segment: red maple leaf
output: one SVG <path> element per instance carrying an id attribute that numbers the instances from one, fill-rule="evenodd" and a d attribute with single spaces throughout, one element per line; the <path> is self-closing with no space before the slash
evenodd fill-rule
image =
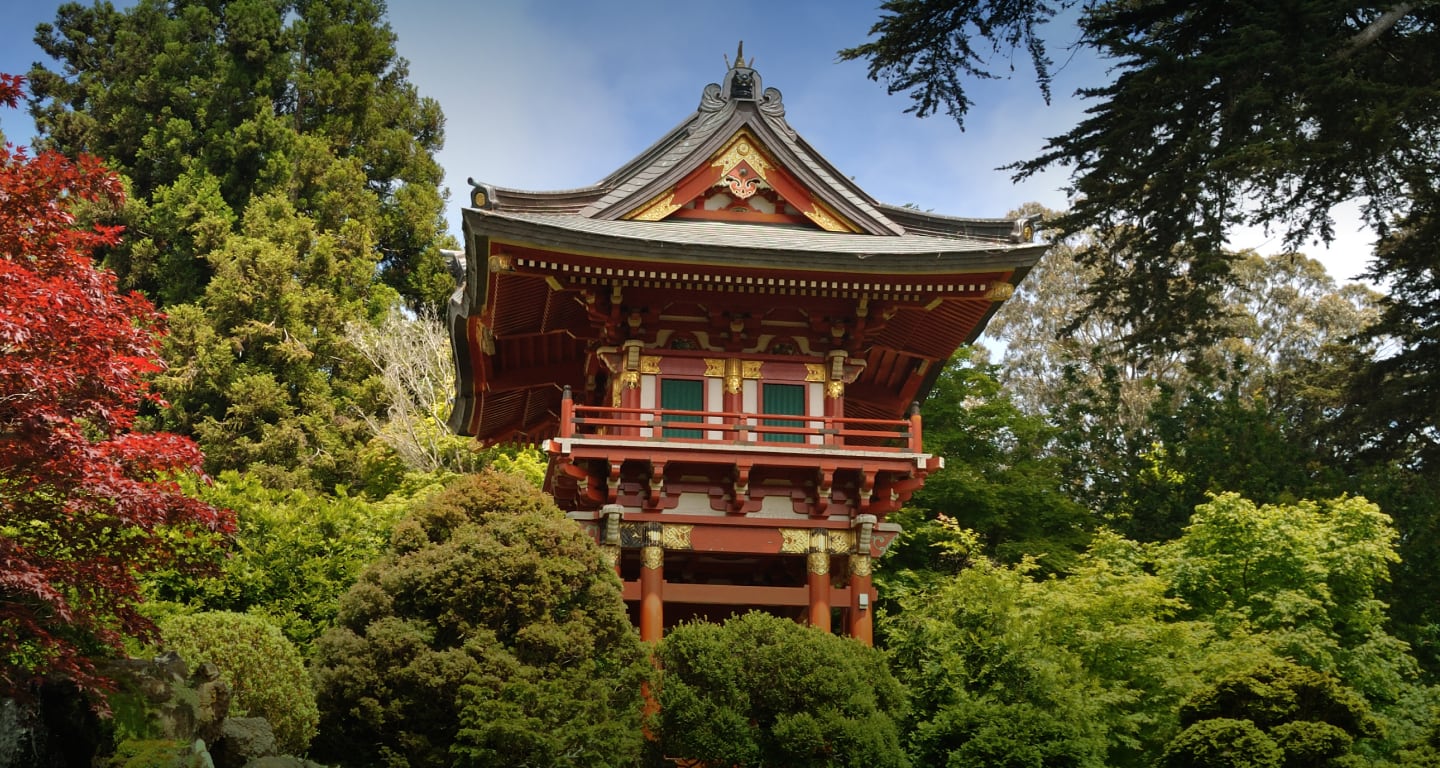
<path id="1" fill-rule="evenodd" d="M 68 158 L 49 151 L 32 156 L 8 144 L 0 148 L 0 696 L 24 697 L 46 676 L 63 675 L 89 691 L 108 687 L 91 662 L 94 655 L 119 651 L 124 637 L 152 638 L 155 628 L 140 612 L 139 576 L 149 568 L 175 565 L 174 532 L 226 532 L 234 529 L 230 515 L 184 494 L 175 478 L 184 473 L 201 473 L 201 454 L 192 440 L 172 434 L 147 434 L 134 431 L 137 408 L 154 399 L 143 377 L 164 367 L 157 350 L 165 319 L 143 295 L 119 293 L 114 275 L 94 265 L 95 249 L 119 242 L 120 227 L 77 227 L 75 208 L 81 201 L 121 200 L 121 181 L 95 157 Z M 15 107 L 21 96 L 22 78 L 0 74 L 0 103 Z"/>

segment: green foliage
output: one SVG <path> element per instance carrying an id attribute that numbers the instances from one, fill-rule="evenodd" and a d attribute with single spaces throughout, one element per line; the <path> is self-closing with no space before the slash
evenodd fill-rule
<path id="1" fill-rule="evenodd" d="M 905 691 L 888 671 L 882 654 L 851 641 L 755 611 L 719 625 L 704 623 L 684 624 L 671 630 L 657 650 L 663 671 L 659 687 L 659 745 L 664 754 L 702 760 L 708 764 L 732 766 L 907 766 L 897 725 L 905 710 Z"/>
<path id="2" fill-rule="evenodd" d="M 1203 721 L 1186 729 L 1167 748 L 1161 763 L 1165 768 L 1280 768 L 1285 765 L 1283 753 L 1278 745 L 1249 721 L 1226 718 L 1215 718 Z"/>
<path id="3" fill-rule="evenodd" d="M 1167 748 L 1163 764 L 1180 766 L 1245 764 L 1232 762 L 1252 749 L 1252 757 L 1278 755 L 1277 765 L 1298 768 L 1341 765 L 1355 739 L 1379 736 L 1380 728 L 1363 698 L 1339 685 L 1333 678 L 1292 663 L 1271 663 L 1222 678 L 1194 695 L 1181 706 L 1181 720 L 1186 727 Z"/>
<path id="4" fill-rule="evenodd" d="M 170 2 L 143 0 L 129 7 L 62 5 L 55 24 L 40 25 L 36 39 L 66 75 L 37 66 L 31 71 L 39 144 L 69 153 L 84 149 L 102 155 L 127 177 L 134 201 L 120 210 L 93 207 L 92 217 L 124 223 L 137 237 L 105 254 L 123 284 L 158 298 L 173 320 L 163 353 L 170 367 L 155 383 L 174 409 L 153 417 L 165 427 L 199 439 L 211 474 L 230 468 L 256 474 L 272 487 L 328 490 L 362 487 L 361 449 L 372 436 L 365 419 L 386 412 L 386 391 L 343 334 L 347 324 L 376 324 L 393 303 L 437 307 L 453 287 L 438 250 L 451 242 L 443 233 L 441 171 L 433 156 L 443 141 L 443 117 L 435 103 L 416 94 L 376 0 Z"/>
<path id="5" fill-rule="evenodd" d="M 1243 643 L 1224 643 L 1211 648 L 1213 637 L 1204 623 L 1176 619 L 1183 605 L 1167 595 L 1167 584 L 1148 570 L 1145 549 L 1112 535 L 1100 535 L 1069 578 L 1034 580 L 1031 565 L 1003 566 L 982 559 L 935 590 L 911 594 L 886 630 L 898 677 L 913 690 L 914 713 L 908 728 L 912 759 L 924 765 L 964 765 L 1012 750 L 1030 758 L 1016 765 L 1143 765 L 1178 728 L 1175 709 L 1208 669 L 1223 668 L 1265 651 Z"/>
<path id="6" fill-rule="evenodd" d="M 1017 562 L 1028 554 L 1050 571 L 1065 571 L 1088 540 L 1091 516 L 1064 492 L 1058 461 L 1044 450 L 1055 436 L 1040 417 L 1023 414 L 998 384 L 996 367 L 975 359 L 973 349 L 961 350 L 943 370 L 924 406 L 925 451 L 944 457 L 945 468 L 928 476 L 924 487 L 911 499 L 906 523 L 919 525 L 943 515 L 980 534 L 986 553 L 1005 562 Z M 930 555 L 923 541 L 905 540 L 887 561 L 900 568 L 922 568 Z"/>
<path id="7" fill-rule="evenodd" d="M 1417 682 L 1417 666 L 1404 645 L 1385 631 L 1385 607 L 1376 598 L 1395 559 L 1395 531 L 1374 505 L 1354 497 L 1262 507 L 1234 495 L 1221 495 L 1197 509 L 1191 525 L 1173 543 L 1143 544 L 1101 532 L 1066 578 L 1035 578 L 1033 565 L 1005 566 L 977 556 L 961 572 L 924 582 L 901 597 L 901 611 L 881 615 L 898 677 L 912 690 L 914 711 L 908 729 L 912 759 L 926 765 L 985 763 L 1003 754 L 1025 755 L 1026 765 L 1143 766 L 1161 759 L 1183 765 L 1311 764 L 1393 757 L 1424 734 L 1435 694 Z"/>
<path id="8" fill-rule="evenodd" d="M 104 764 L 106 768 L 188 768 L 192 763 L 193 758 L 189 753 L 189 745 L 182 742 L 166 740 L 145 740 L 127 739 L 116 745 L 115 751 Z"/>
<path id="9" fill-rule="evenodd" d="M 1395 701 L 1401 698 L 1416 670 L 1404 647 L 1384 632 L 1385 607 L 1375 595 L 1388 579 L 1388 566 L 1395 561 L 1395 532 L 1388 517 L 1366 500 L 1352 497 L 1320 502 L 1259 506 L 1234 494 L 1224 494 L 1199 507 L 1184 536 L 1163 548 L 1159 565 L 1177 593 L 1197 615 L 1209 616 L 1222 632 L 1259 633 L 1281 654 L 1320 671 L 1334 673 L 1372 699 Z"/>
<path id="10" fill-rule="evenodd" d="M 641 688 L 650 671 L 647 655 L 627 617 L 613 570 L 605 565 L 596 544 L 523 477 L 488 471 L 456 480 L 443 491 L 416 505 L 394 530 L 388 553 L 366 571 L 342 600 L 336 625 L 318 643 L 316 671 L 322 715 L 322 734 L 315 747 L 327 759 L 346 765 L 518 764 L 621 765 L 639 756 Z"/>
<path id="11" fill-rule="evenodd" d="M 160 625 L 164 643 L 192 665 L 213 661 L 232 690 L 231 715 L 264 717 L 271 725 L 281 752 L 302 754 L 316 733 L 318 714 L 309 676 L 296 649 L 273 624 L 260 617 L 227 612 L 210 612 L 169 618 Z"/>
<path id="12" fill-rule="evenodd" d="M 219 576 L 196 579 L 177 572 L 163 572 L 146 582 L 149 599 L 171 604 L 170 612 L 229 611 L 259 614 L 277 625 L 307 658 L 313 643 L 334 620 L 341 595 L 353 585 L 363 568 L 380 557 L 406 504 L 437 489 L 423 486 L 376 503 L 342 492 L 328 497 L 300 490 L 267 489 L 256 477 L 225 472 L 212 484 L 197 489 L 199 497 L 218 507 L 233 511 L 237 526 L 228 553 L 221 553 L 210 540 L 190 541 L 198 557 L 206 554 L 218 560 Z"/>

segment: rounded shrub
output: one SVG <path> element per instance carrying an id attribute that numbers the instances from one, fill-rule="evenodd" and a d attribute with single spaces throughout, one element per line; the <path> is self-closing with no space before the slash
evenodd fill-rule
<path id="1" fill-rule="evenodd" d="M 221 670 L 222 677 L 232 688 L 231 715 L 263 717 L 270 723 L 281 751 L 293 754 L 303 753 L 316 733 L 319 716 L 309 676 L 296 648 L 275 625 L 258 616 L 229 612 L 205 612 L 188 615 L 177 615 L 165 620 L 160 627 L 164 643 L 193 666 L 209 661 Z"/>

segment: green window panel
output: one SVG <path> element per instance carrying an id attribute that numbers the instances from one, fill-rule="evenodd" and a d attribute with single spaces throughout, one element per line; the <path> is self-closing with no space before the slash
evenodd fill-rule
<path id="1" fill-rule="evenodd" d="M 806 415 L 806 386 L 797 384 L 780 384 L 764 383 L 762 390 L 762 412 L 766 414 Z M 804 436 L 800 434 L 766 434 L 763 439 L 767 442 L 804 442 Z M 768 426 L 803 427 L 804 421 L 785 419 L 766 419 L 761 422 Z"/>
<path id="2" fill-rule="evenodd" d="M 683 379 L 660 379 L 660 407 L 664 410 L 704 410 L 704 384 L 703 380 Z M 661 423 L 665 425 L 663 436 L 667 438 L 702 438 L 701 429 L 672 429 L 669 425 L 679 422 L 699 422 L 703 419 L 697 415 L 665 415 Z"/>

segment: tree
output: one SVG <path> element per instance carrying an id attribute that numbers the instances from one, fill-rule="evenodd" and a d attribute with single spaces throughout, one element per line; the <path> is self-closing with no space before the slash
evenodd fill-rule
<path id="1" fill-rule="evenodd" d="M 1180 716 L 1185 729 L 1167 746 L 1161 765 L 1171 768 L 1215 768 L 1232 765 L 1270 765 L 1298 768 L 1348 765 L 1337 759 L 1349 754 L 1355 739 L 1380 736 L 1381 728 L 1363 698 L 1339 685 L 1333 678 L 1286 661 L 1264 665 L 1222 678 L 1191 696 L 1181 707 Z"/>
<path id="2" fill-rule="evenodd" d="M 1399 451 L 1400 459 L 1433 463 L 1440 454 L 1440 439 L 1432 422 L 1409 415 L 1428 413 L 1435 396 L 1437 305 L 1436 191 L 1433 172 L 1440 147 L 1440 96 L 1428 85 L 1440 76 L 1440 6 L 1410 2 L 1363 4 L 1326 0 L 1287 4 L 1025 0 L 1016 4 L 951 0 L 889 0 L 872 32 L 876 39 L 840 53 L 843 58 L 867 58 L 871 78 L 887 80 L 891 92 L 909 91 L 919 116 L 944 108 L 962 124 L 969 107 L 965 79 L 993 77 L 986 55 L 1024 47 L 1048 99 L 1051 67 L 1043 26 L 1058 16 L 1078 19 L 1077 48 L 1105 59 L 1108 79 L 1078 91 L 1091 104 L 1082 122 L 1050 140 L 1039 156 L 1009 166 L 1023 178 L 1057 166 L 1071 167 L 1073 209 L 1051 222 L 1061 239 L 1091 231 L 1098 245 L 1078 255 L 1098 276 L 1087 292 L 1091 307 L 1127 325 L 1125 344 L 1152 351 L 1213 337 L 1224 324 L 1220 293 L 1233 281 L 1239 256 L 1224 249 L 1227 234 L 1238 225 L 1276 229 L 1290 248 L 1332 237 L 1336 205 L 1358 202 L 1363 220 L 1380 238 L 1368 274 L 1390 288 L 1385 322 L 1374 329 L 1374 339 L 1389 339 L 1395 352 L 1374 364 L 1351 398 L 1378 438 L 1367 445 Z"/>
<path id="3" fill-rule="evenodd" d="M 663 672 L 659 685 L 659 745 L 663 754 L 740 768 L 775 765 L 796 766 L 907 766 L 900 742 L 899 721 L 905 710 L 905 692 L 888 670 L 882 653 L 848 640 L 763 613 L 751 612 L 720 624 L 692 623 L 672 628 L 657 651 Z"/>
<path id="4" fill-rule="evenodd" d="M 143 0 L 129 7 L 61 5 L 55 23 L 39 25 L 36 41 L 60 64 L 57 71 L 35 66 L 32 111 L 46 148 L 99 153 L 126 177 L 134 196 L 129 206 L 94 206 L 88 216 L 131 224 L 136 240 L 108 249 L 104 257 L 125 286 L 147 292 L 171 314 L 173 332 L 162 353 L 174 365 L 156 386 L 177 407 L 157 418 L 164 427 L 198 438 L 212 473 L 232 469 L 260 473 L 270 485 L 331 491 L 338 486 L 361 487 L 359 452 L 371 436 L 365 419 L 386 412 L 385 392 L 360 354 L 344 340 L 347 324 L 378 324 L 394 304 L 438 307 L 454 287 L 438 249 L 452 242 L 444 235 L 442 173 L 433 156 L 443 143 L 443 118 L 437 104 L 414 91 L 378 0 Z"/>
<path id="5" fill-rule="evenodd" d="M 1049 571 L 1065 571 L 1086 544 L 1093 517 L 1065 493 L 1059 460 L 1046 451 L 1056 436 L 1039 416 L 1022 413 L 998 382 L 996 367 L 977 359 L 973 350 L 961 350 L 945 367 L 923 406 L 926 451 L 946 458 L 946 468 L 930 475 L 924 487 L 910 501 L 900 519 L 910 529 L 945 516 L 981 535 L 985 553 L 1005 562 L 1016 562 L 1030 554 Z M 887 557 L 884 568 L 927 568 L 929 537 L 910 534 Z"/>
<path id="6" fill-rule="evenodd" d="M 125 637 L 153 638 L 155 626 L 139 612 L 139 575 L 159 568 L 191 566 L 178 544 L 189 537 L 229 532 L 229 515 L 182 493 L 176 477 L 200 472 L 201 456 L 193 441 L 171 434 L 136 431 L 137 408 L 164 405 L 145 385 L 145 377 L 163 368 L 156 351 L 164 320 L 141 295 L 118 293 L 114 275 L 94 267 L 93 250 L 118 243 L 119 231 L 113 227 L 77 228 L 74 210 L 83 203 L 121 197 L 121 182 L 95 158 L 84 154 L 72 160 L 51 151 L 32 156 L 7 144 L 0 148 L 0 599 L 0 697 L 26 695 L 46 675 L 62 674 L 89 691 L 104 686 L 91 660 L 96 655 L 121 651 Z M 0 103 L 14 108 L 20 96 L 21 79 L 0 75 Z"/>
<path id="7" fill-rule="evenodd" d="M 236 520 L 231 549 L 224 553 L 212 547 L 194 554 L 198 558 L 207 554 L 216 561 L 215 574 L 203 577 L 167 569 L 148 573 L 143 585 L 153 612 L 239 612 L 257 615 L 278 626 L 304 657 L 309 657 L 316 639 L 333 624 L 342 595 L 357 581 L 361 572 L 385 552 L 390 533 L 405 508 L 438 489 L 438 485 L 410 489 L 378 502 L 347 494 L 325 494 L 266 488 L 256 476 L 227 471 L 210 483 L 192 490 L 204 501 L 231 511 Z"/>
<path id="8" fill-rule="evenodd" d="M 1270 657 L 1257 643 L 1217 640 L 1204 621 L 1181 619 L 1184 604 L 1167 594 L 1168 584 L 1152 572 L 1144 546 L 1102 532 L 1066 578 L 1035 578 L 1033 564 L 1001 565 L 983 558 L 931 589 L 906 596 L 902 611 L 887 620 L 885 631 L 896 674 L 911 690 L 913 712 L 905 727 L 913 762 L 921 765 L 1148 766 L 1178 728 L 1177 706 L 1211 674 Z"/>
<path id="9" fill-rule="evenodd" d="M 1150 541 L 1175 537 L 1207 493 L 1235 491 L 1265 503 L 1358 490 L 1344 479 L 1348 441 L 1335 440 L 1334 414 L 1345 405 L 1344 389 L 1355 360 L 1370 351 L 1356 340 L 1378 316 L 1378 295 L 1359 285 L 1338 286 L 1319 263 L 1300 254 L 1242 254 L 1235 264 L 1234 282 L 1219 297 L 1225 317 L 1216 340 L 1176 346 L 1142 359 L 1125 345 L 1126 328 L 1107 316 L 1085 312 L 1083 290 L 1098 274 L 1076 258 L 1077 248 L 1069 242 L 1056 244 L 993 321 L 989 331 L 1006 346 L 1002 379 L 1027 409 L 1044 414 L 1057 427 L 1055 443 L 1071 493 L 1125 534 Z"/>
<path id="10" fill-rule="evenodd" d="M 385 420 L 366 414 L 367 424 L 379 440 L 393 451 L 408 468 L 422 472 L 433 472 L 444 469 L 462 472 L 476 470 L 483 457 L 474 440 L 452 434 L 446 425 L 449 416 L 455 378 L 455 365 L 449 338 L 440 319 L 428 309 L 410 317 L 398 307 L 394 307 L 379 325 L 353 322 L 346 326 L 346 338 L 379 374 L 387 395 L 389 406 Z"/>
<path id="11" fill-rule="evenodd" d="M 416 506 L 394 531 L 389 552 L 367 570 L 342 600 L 335 627 L 319 639 L 315 669 L 322 720 L 316 753 L 345 765 L 494 765 L 626 765 L 638 758 L 641 747 L 641 688 L 651 671 L 648 655 L 625 612 L 618 579 L 590 538 L 523 478 L 487 471 L 463 478 Z"/>

